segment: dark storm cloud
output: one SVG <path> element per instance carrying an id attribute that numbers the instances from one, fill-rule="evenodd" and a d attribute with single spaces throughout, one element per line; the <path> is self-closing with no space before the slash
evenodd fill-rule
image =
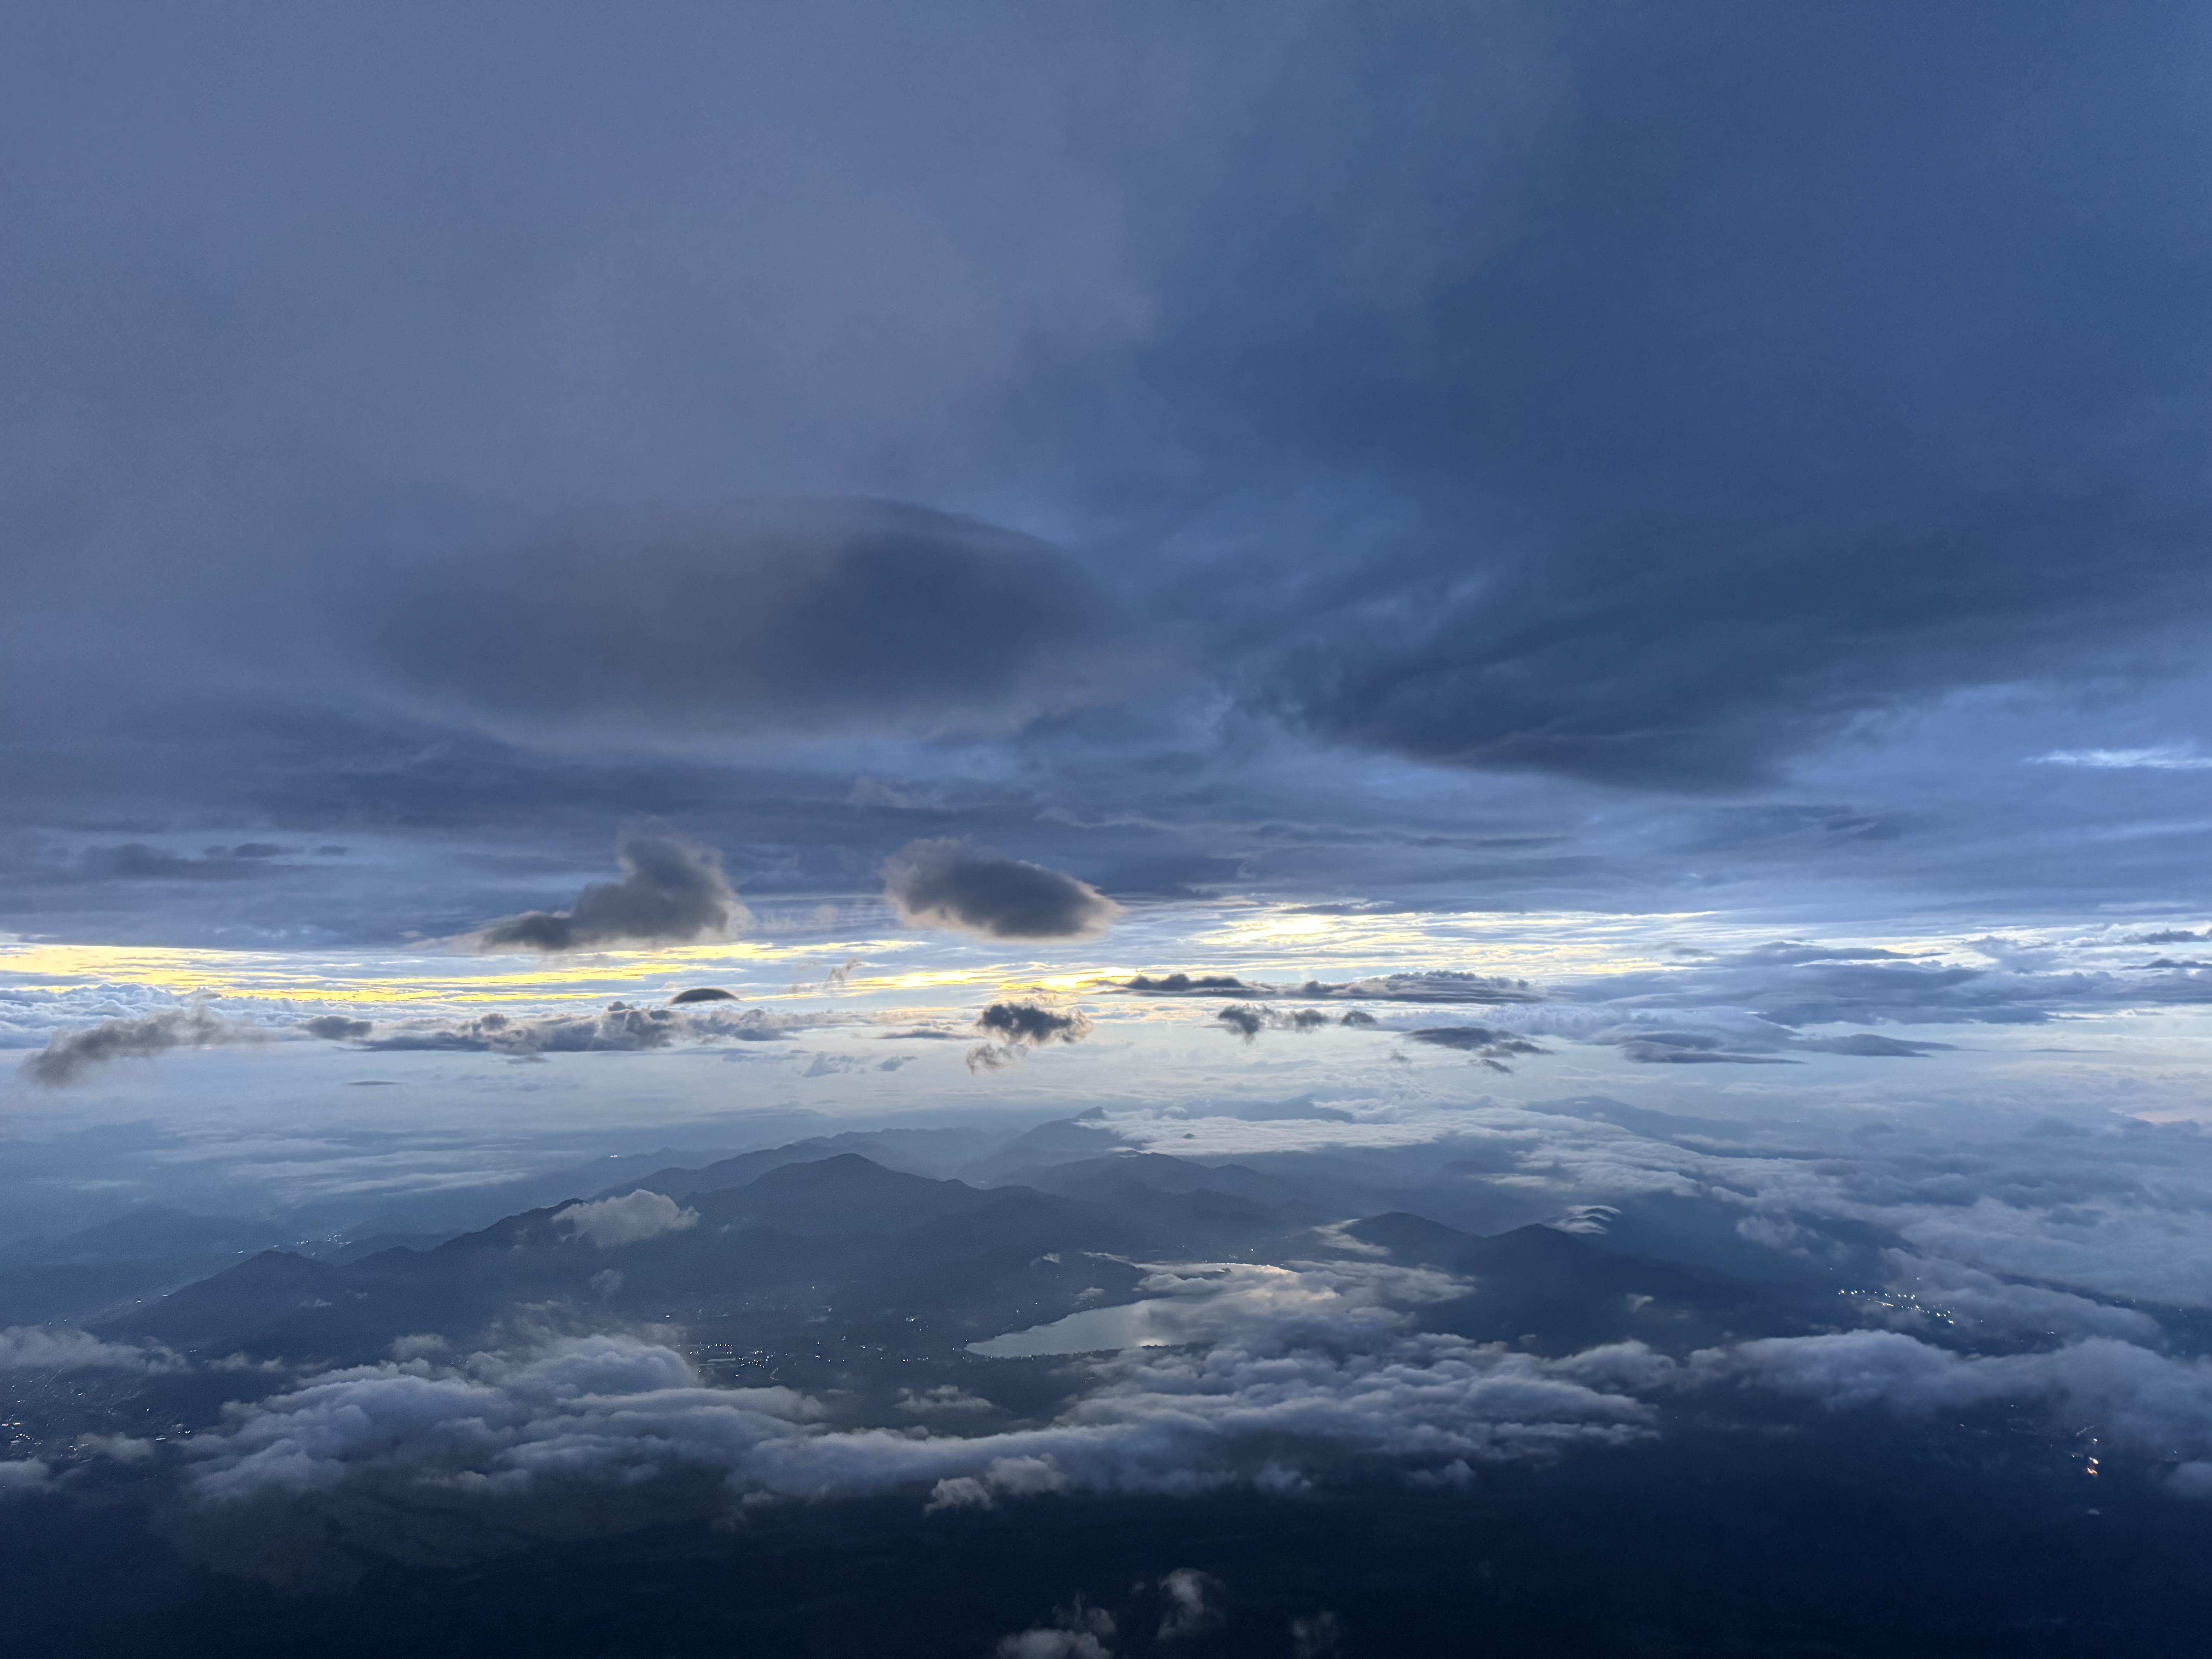
<path id="1" fill-rule="evenodd" d="M 0 476 L 0 817 L 46 834 L 319 840 L 366 824 L 500 827 L 568 856 L 585 815 L 664 811 L 734 844 L 757 806 L 848 883 L 914 835 L 1007 838 L 1041 805 L 1118 817 L 1111 870 L 1231 872 L 1283 798 L 1330 796 L 1336 825 L 1282 884 L 1352 892 L 1385 858 L 1355 832 L 1400 811 L 1369 753 L 1680 788 L 1767 776 L 1838 732 L 1900 744 L 1960 688 L 2009 684 L 2062 722 L 2194 666 L 2208 576 L 2197 437 L 2212 407 L 2212 226 L 2184 156 L 2204 148 L 2201 19 L 2187 8 L 1748 8 L 1729 4 L 1214 10 L 885 9 L 854 28 L 818 9 L 666 9 L 640 27 L 556 0 L 522 58 L 489 13 L 449 8 L 392 19 L 301 8 L 277 26 L 148 14 L 125 45 L 74 10 L 46 13 L 0 64 L 0 201 L 15 233 L 0 252 L 0 422 L 35 439 Z M 1806 865 L 1910 834 L 1972 847 L 1996 809 L 1968 782 L 1955 818 L 1902 817 L 1883 776 L 1790 842 Z M 70 920 L 149 935 L 232 893 L 212 868 Z M 2204 774 L 2034 767 L 2027 817 L 2081 812 L 2065 792 L 2187 789 Z M 2153 751 L 2202 726 L 2185 679 L 2160 731 L 2039 734 L 2020 754 Z M 1497 842 L 1461 887 L 1565 881 Z M 738 745 L 776 748 L 784 773 L 714 771 Z M 2144 844 L 2069 881 L 2128 888 Z M 355 938 L 400 902 L 379 895 L 327 924 Z M 1558 828 L 1557 797 L 1494 829 L 1510 838 Z M 1000 771 L 945 742 L 1013 732 Z M 2021 851 L 2007 890 L 2043 893 L 2049 855 Z M 1588 894 L 1620 873 L 1609 848 L 1579 848 Z M 873 805 L 846 795 L 861 769 L 892 778 Z M 455 912 L 441 890 L 387 929 Z"/>
<path id="2" fill-rule="evenodd" d="M 1122 907 L 1074 877 L 962 841 L 936 838 L 911 842 L 883 866 L 884 894 L 902 923 L 914 927 L 947 928 L 1000 941 L 1073 939 L 1097 937 L 1122 915 Z"/>
<path id="3" fill-rule="evenodd" d="M 87 1027 L 59 1032 L 23 1062 L 22 1071 L 32 1082 L 55 1088 L 75 1082 L 90 1067 L 123 1059 L 152 1059 L 176 1048 L 220 1046 L 264 1040 L 264 1033 L 252 1026 L 222 1018 L 204 1007 L 192 1006 L 142 1016 L 107 1019 Z"/>
<path id="4" fill-rule="evenodd" d="M 970 520 L 886 501 L 764 501 L 726 507 L 704 526 L 574 532 L 409 569 L 392 583 L 362 647 L 409 704 L 445 718 L 466 709 L 510 734 L 566 741 L 593 734 L 647 741 L 688 733 L 790 737 L 848 732 L 998 730 L 1098 697 L 1107 665 L 1109 600 L 1073 560 L 1042 541 Z"/>
<path id="5" fill-rule="evenodd" d="M 676 944 L 726 935 L 751 920 L 723 874 L 719 854 L 696 842 L 667 836 L 639 836 L 624 842 L 617 858 L 625 874 L 620 882 L 588 884 L 568 912 L 532 911 L 486 926 L 475 936 L 478 948 L 486 952 L 520 949 L 550 953 L 617 945 Z"/>
<path id="6" fill-rule="evenodd" d="M 2209 500 L 2185 475 L 2183 408 L 2203 410 L 2212 391 L 2201 270 L 2212 246 L 2195 189 L 2154 158 L 2203 138 L 2208 115 L 2193 91 L 2200 21 L 2175 13 L 2046 14 L 2015 56 L 1990 50 L 2006 15 L 1972 5 L 1916 15 L 1710 6 L 1617 15 L 1620 36 L 1580 31 L 1576 114 L 1546 132 L 1518 173 L 1509 229 L 1476 214 L 1421 222 L 1429 279 L 1394 307 L 1358 314 L 1355 296 L 1299 283 L 1240 325 L 1227 292 L 1285 254 L 1286 225 L 1269 225 L 1224 271 L 1206 382 L 1253 389 L 1241 412 L 1346 478 L 1341 520 L 1302 541 L 1298 577 L 1273 588 L 1275 639 L 1253 641 L 1251 695 L 1319 735 L 1452 763 L 1547 770 L 1621 782 L 1706 785 L 1747 781 L 1857 714 L 1977 683 L 2136 669 L 2119 645 L 2203 612 Z M 1437 165 L 1429 204 L 1472 199 L 1490 159 L 1470 149 L 1464 169 Z M 1297 317 L 1316 344 L 1291 360 L 1266 331 Z M 2151 659 L 2183 661 L 2169 631 Z M 1218 408 L 1194 373 L 1189 395 Z"/>

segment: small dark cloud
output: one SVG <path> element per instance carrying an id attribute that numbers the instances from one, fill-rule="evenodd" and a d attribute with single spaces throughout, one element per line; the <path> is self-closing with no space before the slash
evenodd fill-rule
<path id="1" fill-rule="evenodd" d="M 1019 1061 L 1025 1050 L 1056 1043 L 1074 1043 L 1084 1040 L 1094 1030 L 1091 1019 L 1078 1009 L 1062 1012 L 1030 1001 L 1007 1001 L 990 1004 L 975 1022 L 977 1028 L 999 1040 L 973 1048 L 965 1059 L 969 1070 L 1000 1070 Z"/>
<path id="2" fill-rule="evenodd" d="M 2203 942 L 2212 939 L 2212 929 L 2201 933 L 2181 930 L 2164 930 L 2130 937 L 2127 942 L 2143 945 L 2163 945 Z"/>
<path id="3" fill-rule="evenodd" d="M 208 848 L 205 854 L 210 858 L 228 858 L 241 860 L 264 860 L 276 857 L 286 852 L 297 850 L 264 842 L 246 842 L 227 848 L 219 846 Z"/>
<path id="4" fill-rule="evenodd" d="M 419 1022 L 388 1030 L 363 1042 L 365 1047 L 380 1051 L 491 1053 L 522 1059 L 557 1053 L 645 1052 L 685 1042 L 730 1039 L 744 1042 L 778 1041 L 809 1023 L 800 1017 L 772 1014 L 756 1008 L 736 1013 L 689 1014 L 669 1009 L 647 1007 L 617 1000 L 597 1012 L 520 1018 L 496 1012 L 468 1020 Z"/>
<path id="5" fill-rule="evenodd" d="M 719 987 L 697 987 L 686 989 L 677 994 L 669 1000 L 672 1006 L 681 1006 L 737 1000 L 733 993 Z"/>
<path id="6" fill-rule="evenodd" d="M 524 950 L 550 953 L 615 945 L 677 944 L 729 934 L 751 920 L 726 878 L 718 854 L 700 843 L 672 836 L 635 836 L 623 843 L 617 858 L 625 874 L 620 881 L 586 885 L 569 911 L 533 911 L 487 926 L 475 937 L 481 951 Z"/>
<path id="7" fill-rule="evenodd" d="M 1417 973 L 1390 975 L 1339 984 L 1310 981 L 1290 994 L 1312 999 L 1438 1004 L 1505 1004 L 1544 1001 L 1543 994 L 1532 988 L 1528 981 L 1453 970 L 1431 970 Z"/>
<path id="8" fill-rule="evenodd" d="M 331 1041 L 355 1041 L 368 1038 L 374 1030 L 373 1023 L 368 1020 L 326 1014 L 304 1021 L 300 1029 L 314 1037 Z"/>
<path id="9" fill-rule="evenodd" d="M 914 841 L 882 866 L 885 896 L 902 923 L 912 927 L 947 928 L 1001 941 L 1095 938 L 1121 916 L 1123 908 L 1074 877 L 957 839 Z"/>
<path id="10" fill-rule="evenodd" d="M 1798 1064 L 1779 1056 L 1741 1052 L 1729 1047 L 1728 1039 L 1710 1032 L 1661 1030 L 1626 1024 L 1595 1033 L 1587 1041 L 1617 1047 L 1626 1059 L 1642 1064 Z"/>
<path id="11" fill-rule="evenodd" d="M 1508 1057 L 1546 1054 L 1551 1051 L 1517 1034 L 1477 1025 L 1419 1029 L 1406 1034 L 1411 1041 L 1467 1053 L 1493 1070 L 1508 1073 L 1510 1069 L 1502 1062 Z"/>
<path id="12" fill-rule="evenodd" d="M 1116 984 L 1118 988 L 1139 994 L 1159 996 L 1195 996 L 1229 994 L 1248 999 L 1294 998 L 1310 1000 L 1348 1000 L 1439 1004 L 1500 1004 L 1544 1001 L 1543 994 L 1532 988 L 1526 981 L 1483 975 L 1456 970 L 1431 970 L 1385 975 L 1341 983 L 1311 981 L 1294 987 L 1244 981 L 1229 975 L 1195 975 L 1176 972 L 1158 976 L 1141 975 Z"/>
<path id="13" fill-rule="evenodd" d="M 142 842 L 129 842 L 113 846 L 82 848 L 68 873 L 70 878 L 90 881 L 118 880 L 220 881 L 249 878 L 264 872 L 269 860 L 284 849 L 249 842 L 245 848 L 214 847 L 198 857 L 179 854 Z"/>
<path id="14" fill-rule="evenodd" d="M 975 1022 L 978 1028 L 1005 1041 L 1038 1047 L 1054 1042 L 1074 1043 L 1090 1035 L 1093 1024 L 1081 1011 L 1059 1012 L 1036 1003 L 1009 1001 L 988 1005 Z"/>
<path id="15" fill-rule="evenodd" d="M 1267 1028 L 1268 1010 L 1246 1002 L 1227 1005 L 1217 1012 L 1214 1018 L 1225 1028 L 1239 1035 L 1247 1044 L 1255 1040 L 1260 1032 Z"/>
<path id="16" fill-rule="evenodd" d="M 1855 1033 L 1832 1037 L 1800 1039 L 1794 1046 L 1797 1048 L 1830 1054 L 1863 1057 L 1923 1057 L 1930 1052 L 1954 1048 L 1954 1045 L 1937 1042 L 1910 1042 L 1871 1033 Z"/>
<path id="17" fill-rule="evenodd" d="M 1228 1004 L 1216 1012 L 1215 1020 L 1225 1029 L 1240 1036 L 1249 1045 L 1263 1030 L 1308 1032 L 1333 1024 L 1370 1028 L 1377 1024 L 1373 1017 L 1360 1011 L 1350 1011 L 1339 1020 L 1323 1011 L 1313 1009 L 1285 1011 L 1248 1001 Z"/>
<path id="18" fill-rule="evenodd" d="M 79 1030 L 58 1033 L 23 1063 L 23 1072 L 33 1082 L 53 1088 L 74 1082 L 89 1067 L 122 1059 L 151 1059 L 175 1048 L 218 1046 L 262 1040 L 262 1033 L 254 1027 L 222 1019 L 202 1006 L 167 1010 L 148 1016 L 108 1019 Z"/>
<path id="19" fill-rule="evenodd" d="M 1119 988 L 1142 994 L 1165 996 L 1199 995 L 1218 995 L 1224 993 L 1244 994 L 1258 991 L 1265 994 L 1267 988 L 1254 988 L 1233 975 L 1193 975 L 1179 971 L 1156 977 L 1140 974 L 1126 981 L 1117 982 Z"/>

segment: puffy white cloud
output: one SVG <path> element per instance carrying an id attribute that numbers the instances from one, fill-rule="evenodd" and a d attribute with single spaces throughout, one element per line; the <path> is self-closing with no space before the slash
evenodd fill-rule
<path id="1" fill-rule="evenodd" d="M 480 1352 L 450 1367 L 421 1358 L 328 1372 L 264 1401 L 228 1407 L 224 1430 L 194 1442 L 194 1488 L 211 1499 L 325 1488 L 357 1475 L 486 1492 L 522 1492 L 544 1477 L 622 1478 L 683 1462 L 732 1465 L 761 1440 L 793 1434 L 820 1408 L 789 1389 L 718 1389 L 702 1387 L 689 1361 L 668 1346 L 621 1334 L 556 1339 L 520 1355 Z"/>
<path id="2" fill-rule="evenodd" d="M 1112 1659 L 1112 1651 L 1103 1640 L 1115 1635 L 1116 1625 L 1112 1616 L 1103 1609 L 1087 1607 L 1079 1597 L 1072 1606 L 1057 1610 L 1052 1625 L 1036 1626 L 1002 1638 L 994 1649 L 995 1659 Z"/>
<path id="3" fill-rule="evenodd" d="M 2156 1320 L 2136 1309 L 2115 1306 L 2048 1286 L 2010 1282 L 1964 1264 L 1892 1250 L 1884 1258 L 1894 1268 L 1893 1285 L 1913 1297 L 1899 1322 L 1914 1322 L 1912 1314 L 1948 1319 L 1960 1325 L 2002 1334 L 2071 1337 L 2103 1335 L 2156 1346 L 2165 1334 Z"/>
<path id="4" fill-rule="evenodd" d="M 2097 1425 L 2116 1441 L 2160 1457 L 2202 1462 L 2212 1455 L 2212 1359 L 2177 1358 L 2107 1337 L 2090 1337 L 2048 1352 L 1992 1355 L 1961 1354 L 1895 1331 L 1865 1330 L 1818 1336 L 1758 1340 L 1694 1356 L 1692 1370 L 1709 1376 L 1729 1376 L 1838 1407 L 1881 1405 L 1904 1413 L 1923 1413 L 2000 1398 L 2049 1401 L 2070 1419 Z M 2191 1474 L 2177 1483 L 2184 1491 L 2212 1485 Z"/>
<path id="5" fill-rule="evenodd" d="M 1187 1567 L 1174 1570 L 1162 1578 L 1159 1588 L 1167 1607 L 1157 1632 L 1158 1640 L 1167 1641 L 1184 1638 L 1218 1626 L 1224 1619 L 1218 1603 L 1224 1588 L 1218 1580 L 1200 1571 Z"/>
<path id="6" fill-rule="evenodd" d="M 209 1498 L 312 1492 L 356 1479 L 495 1495 L 523 1492 L 543 1480 L 625 1480 L 684 1465 L 720 1469 L 737 1494 L 808 1498 L 921 1487 L 939 1510 L 1061 1490 L 1194 1492 L 1236 1481 L 1296 1482 L 1298 1462 L 1380 1458 L 1428 1463 L 1534 1455 L 1572 1443 L 1617 1443 L 1650 1433 L 1651 1408 L 1623 1389 L 1648 1382 L 1666 1363 L 1633 1345 L 1557 1362 L 1415 1329 L 1393 1301 L 1435 1294 L 1443 1276 L 1371 1263 L 1256 1270 L 1249 1264 L 1187 1268 L 1161 1278 L 1211 1286 L 1214 1340 L 1205 1347 L 1137 1351 L 1096 1368 L 1097 1384 L 1050 1425 L 965 1435 L 910 1428 L 828 1428 L 820 1407 L 790 1390 L 707 1389 L 674 1349 L 629 1335 L 555 1339 L 519 1353 L 481 1352 L 444 1364 L 428 1356 L 327 1373 L 265 1401 L 231 1407 L 223 1430 L 194 1443 L 194 1486 Z"/>
<path id="7" fill-rule="evenodd" d="M 1003 1638 L 994 1650 L 999 1659 L 1112 1659 L 1112 1653 L 1093 1632 L 1054 1627 L 1036 1627 Z"/>
<path id="8" fill-rule="evenodd" d="M 577 1238 L 588 1238 L 603 1251 L 696 1227 L 699 1214 L 659 1193 L 641 1189 L 621 1195 L 569 1205 L 553 1214 L 552 1224 L 572 1230 Z"/>

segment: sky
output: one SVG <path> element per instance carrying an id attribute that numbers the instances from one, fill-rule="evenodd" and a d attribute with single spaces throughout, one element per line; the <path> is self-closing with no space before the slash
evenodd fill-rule
<path id="1" fill-rule="evenodd" d="M 314 1616 L 368 1651 L 465 1651 L 476 1606 L 385 1638 L 392 1583 L 474 1603 L 430 1567 L 507 1558 L 561 1652 L 600 1639 L 562 1595 L 775 1560 L 781 1584 L 663 1598 L 686 1616 L 848 1620 L 873 1652 L 930 1597 L 997 1597 L 939 1646 L 1017 1659 L 1428 1650 L 1405 1624 L 1495 1596 L 1470 1516 L 1574 1589 L 1517 1601 L 1532 1628 L 1582 1613 L 1590 1559 L 1671 1584 L 1591 1650 L 1761 1644 L 1696 1622 L 1754 1577 L 1790 1606 L 1775 1641 L 1925 1607 L 2057 1607 L 2034 1641 L 2191 1629 L 2212 1495 L 2212 12 L 2148 0 L 1073 3 L 95 3 L 12 9 L 0 27 L 0 1636 L 94 1609 L 123 1653 L 142 1607 L 285 1649 L 283 1606 L 234 1618 L 232 1578 L 352 1595 Z M 1669 1563 L 1783 1492 L 1787 1570 Z M 1820 1494 L 1887 1492 L 1890 1532 Z"/>
<path id="2" fill-rule="evenodd" d="M 11 1229 L 66 1229 L 149 1200 L 299 1216 L 343 1231 L 431 1193 L 662 1147 L 726 1151 L 837 1126 L 1015 1124 L 1091 1111 L 1180 1150 L 1414 1144 L 1462 1114 L 1592 1097 L 1743 1123 L 1998 1140 L 2039 1122 L 2193 1137 L 2206 1052 L 2207 574 L 2207 24 L 2186 7 L 1547 5 L 1398 8 L 703 6 L 80 7 L 21 15 L 0 63 L 0 1039 L 21 1054 L 0 1091 Z"/>

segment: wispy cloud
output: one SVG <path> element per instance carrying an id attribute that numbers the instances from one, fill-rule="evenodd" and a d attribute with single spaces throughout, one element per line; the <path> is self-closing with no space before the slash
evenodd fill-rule
<path id="1" fill-rule="evenodd" d="M 2212 769 L 2212 757 L 2197 753 L 2192 745 L 2166 745 L 2143 748 L 2055 750 L 2033 757 L 2031 763 L 2095 769 L 2189 771 Z"/>

